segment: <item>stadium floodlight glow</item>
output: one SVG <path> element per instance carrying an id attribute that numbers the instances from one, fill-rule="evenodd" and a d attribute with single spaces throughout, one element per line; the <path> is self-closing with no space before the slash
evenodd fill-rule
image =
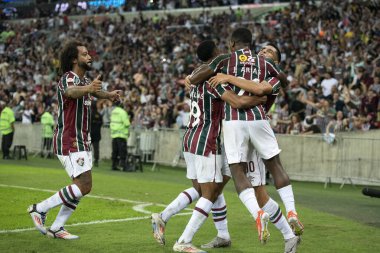
<path id="1" fill-rule="evenodd" d="M 119 7 L 125 4 L 125 0 L 93 0 L 88 2 L 89 6 L 94 7 L 104 6 L 105 7 Z"/>

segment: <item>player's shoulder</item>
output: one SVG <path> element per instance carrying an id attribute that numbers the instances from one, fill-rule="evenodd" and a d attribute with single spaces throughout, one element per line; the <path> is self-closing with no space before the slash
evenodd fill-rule
<path id="1" fill-rule="evenodd" d="M 263 56 L 259 56 L 259 57 L 263 57 L 267 63 L 272 64 L 270 65 L 276 66 L 275 62 L 270 58 L 264 58 Z"/>
<path id="2" fill-rule="evenodd" d="M 61 79 L 62 83 L 63 81 L 67 83 L 72 83 L 76 85 L 80 83 L 80 78 L 74 73 L 75 72 L 69 71 L 65 73 L 64 73 Z"/>
<path id="3" fill-rule="evenodd" d="M 221 54 L 215 57 L 211 62 L 211 63 L 218 62 L 225 60 L 230 58 L 232 54 L 230 53 L 226 54 Z"/>

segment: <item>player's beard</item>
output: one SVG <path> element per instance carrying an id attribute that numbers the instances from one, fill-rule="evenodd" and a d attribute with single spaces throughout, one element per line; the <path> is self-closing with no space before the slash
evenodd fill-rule
<path id="1" fill-rule="evenodd" d="M 89 63 L 83 62 L 79 62 L 78 66 L 81 68 L 82 68 L 87 71 L 91 70 L 92 69 L 91 65 L 87 64 Z"/>

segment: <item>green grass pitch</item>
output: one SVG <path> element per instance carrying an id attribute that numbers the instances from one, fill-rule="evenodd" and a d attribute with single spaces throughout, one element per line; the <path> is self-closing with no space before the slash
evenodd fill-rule
<path id="1" fill-rule="evenodd" d="M 157 244 L 152 236 L 149 213 L 159 211 L 183 190 L 190 187 L 190 183 L 185 177 L 184 169 L 160 166 L 160 171 L 151 172 L 149 164 L 144 167 L 144 173 L 127 173 L 111 171 L 109 161 L 100 162 L 100 167 L 93 170 L 93 184 L 92 197 L 83 198 L 76 211 L 70 219 L 66 227 L 69 231 L 80 236 L 80 240 L 68 241 L 50 239 L 31 229 L 33 224 L 26 211 L 28 205 L 43 200 L 62 187 L 70 183 L 68 176 L 57 160 L 46 160 L 32 157 L 29 161 L 0 161 L 0 252 L 131 252 L 135 253 L 172 252 L 172 246 L 179 237 L 187 223 L 191 209 L 185 210 L 182 216 L 175 216 L 167 223 L 166 236 L 167 245 L 163 247 Z M 348 185 L 341 190 L 336 184 L 325 190 L 323 184 L 311 183 L 293 182 L 297 210 L 305 226 L 305 230 L 298 252 L 310 253 L 331 252 L 380 252 L 380 199 L 366 197 L 361 194 L 361 187 L 354 188 Z M 267 245 L 259 245 L 253 220 L 234 192 L 233 182 L 230 182 L 224 190 L 228 208 L 228 221 L 232 242 L 231 248 L 210 250 L 207 252 L 231 252 L 235 253 L 256 252 L 283 252 L 283 238 L 273 225 L 270 225 L 271 238 Z M 196 235 L 192 243 L 198 246 L 211 240 L 217 233 L 210 217 Z M 59 209 L 55 209 L 48 213 L 47 224 L 51 224 Z M 268 186 L 269 194 L 279 202 L 279 197 L 273 186 Z"/>

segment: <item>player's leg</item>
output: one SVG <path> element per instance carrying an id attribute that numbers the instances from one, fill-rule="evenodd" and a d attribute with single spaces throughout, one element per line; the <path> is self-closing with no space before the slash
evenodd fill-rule
<path id="1" fill-rule="evenodd" d="M 206 220 L 216 199 L 217 199 L 218 187 L 216 183 L 212 182 L 206 183 L 200 183 L 202 194 L 201 198 L 197 202 L 192 215 L 183 233 L 177 242 L 184 243 L 190 243 L 192 240 L 195 234 Z"/>
<path id="2" fill-rule="evenodd" d="M 217 236 L 208 243 L 202 245 L 201 248 L 214 248 L 229 247 L 231 244 L 231 240 L 228 228 L 227 213 L 227 207 L 223 192 L 224 186 L 227 184 L 231 177 L 227 163 L 228 172 L 228 176 L 222 169 L 223 178 L 223 182 L 220 184 L 218 184 L 218 197 L 214 203 L 211 210 L 212 215 L 215 227 L 217 230 Z"/>
<path id="3" fill-rule="evenodd" d="M 285 252 L 291 253 L 296 252 L 297 244 L 299 238 L 295 236 L 291 228 L 283 215 L 279 206 L 274 200 L 270 198 L 266 190 L 265 183 L 266 185 L 266 173 L 265 166 L 262 160 L 258 155 L 256 150 L 252 150 L 250 158 L 249 165 L 247 169 L 247 177 L 250 178 L 251 183 L 255 190 L 256 195 L 259 205 L 262 209 L 264 211 L 269 214 L 270 220 L 282 234 L 284 238 L 285 242 Z"/>
<path id="4" fill-rule="evenodd" d="M 284 240 L 288 240 L 294 237 L 296 237 L 295 236 L 291 228 L 287 222 L 285 217 L 283 216 L 280 208 L 277 202 L 270 198 L 268 194 L 264 185 L 254 187 L 259 204 L 262 209 L 270 215 L 270 220 L 282 234 L 284 238 Z"/>
<path id="5" fill-rule="evenodd" d="M 295 207 L 294 195 L 291 187 L 289 178 L 280 161 L 279 154 L 281 151 L 278 146 L 278 144 L 273 132 L 267 120 L 261 120 L 259 121 L 253 121 L 250 130 L 251 141 L 258 152 L 262 158 L 266 168 L 272 175 L 276 188 L 285 206 L 287 212 L 288 220 L 291 224 L 296 234 L 298 235 L 302 234 L 303 230 L 303 224 L 299 221 Z"/>
<path id="6" fill-rule="evenodd" d="M 187 177 L 192 181 L 193 187 L 187 189 L 182 192 L 160 213 L 153 213 L 151 217 L 152 227 L 153 231 L 153 235 L 156 240 L 159 244 L 164 245 L 165 243 L 165 228 L 166 224 L 172 216 L 178 213 L 184 209 L 193 202 L 198 200 L 201 192 L 201 189 L 196 178 L 196 171 L 194 161 L 196 155 L 185 152 L 184 155 L 185 161 L 187 165 Z"/>
<path id="7" fill-rule="evenodd" d="M 285 206 L 287 214 L 288 221 L 291 225 L 294 231 L 298 235 L 302 235 L 304 228 L 303 224 L 299 220 L 297 212 L 296 212 L 294 196 L 292 186 L 290 182 L 289 178 L 282 165 L 280 159 L 279 155 L 274 156 L 274 157 L 264 161 L 265 165 L 271 173 L 273 177 L 277 190 Z"/>
<path id="8" fill-rule="evenodd" d="M 250 135 L 249 130 L 250 122 L 240 121 L 224 121 L 224 141 L 226 156 L 228 161 L 235 187 L 241 201 L 246 207 L 255 220 L 257 227 L 260 241 L 264 243 L 267 239 L 266 236 L 270 234 L 267 230 L 267 225 L 269 221 L 269 215 L 265 213 L 260 209 L 252 186 L 246 175 L 247 161 L 247 156 L 249 152 L 249 145 Z"/>
<path id="9" fill-rule="evenodd" d="M 81 198 L 86 195 L 89 194 L 92 188 L 92 175 L 91 171 L 92 167 L 92 156 L 91 152 L 84 151 L 82 152 L 76 152 L 69 155 L 70 162 L 73 169 L 70 174 L 73 179 L 73 184 L 66 191 L 65 188 L 62 192 L 62 200 L 63 204 L 55 220 L 46 234 L 50 237 L 65 239 L 76 239 L 80 237 L 71 234 L 63 228 L 65 224 L 75 210 Z"/>
<path id="10" fill-rule="evenodd" d="M 28 211 L 32 218 L 33 222 L 35 226 L 41 233 L 46 234 L 47 230 L 44 226 L 47 212 L 51 209 L 55 207 L 63 204 L 63 209 L 66 211 L 64 216 L 68 213 L 75 209 L 81 197 L 89 192 L 88 188 L 87 190 L 88 192 L 82 192 L 79 185 L 77 184 L 75 178 L 72 184 L 65 187 L 60 190 L 50 197 L 37 204 L 29 205 Z M 77 152 L 81 155 L 72 155 L 75 157 L 65 156 L 58 156 L 58 157 L 65 169 L 69 176 L 73 178 L 78 176 L 90 170 L 91 168 L 91 160 L 86 156 L 87 152 Z M 60 223 L 57 223 L 53 228 L 57 229 Z M 81 178 L 89 178 L 86 175 Z M 91 184 L 89 188 L 91 190 Z M 76 164 L 79 162 L 81 164 Z M 69 208 L 70 210 L 65 210 Z"/>
<path id="11" fill-rule="evenodd" d="M 177 196 L 161 213 L 153 213 L 151 217 L 152 227 L 153 231 L 153 235 L 156 240 L 159 244 L 164 245 L 165 243 L 165 230 L 166 224 L 172 216 L 178 213 L 184 209 L 194 201 L 198 200 L 200 195 L 201 190 L 197 180 L 192 180 L 193 187 L 186 189 Z"/>
<path id="12" fill-rule="evenodd" d="M 196 156 L 195 165 L 197 172 L 198 183 L 200 184 L 202 195 L 196 204 L 191 217 L 185 229 L 180 237 L 173 247 L 173 250 L 177 252 L 204 252 L 193 246 L 191 242 L 195 234 L 205 222 L 209 214 L 214 203 L 218 197 L 219 191 L 218 183 L 222 183 L 223 179 L 221 171 L 222 163 L 222 159 L 221 155 L 210 154 L 208 157 L 200 156 Z"/>
<path id="13" fill-rule="evenodd" d="M 264 185 L 254 187 L 259 204 L 262 209 L 270 215 L 270 220 L 275 227 L 282 233 L 285 243 L 285 252 L 290 253 L 296 252 L 298 241 L 299 243 L 299 237 L 293 233 L 292 229 L 286 219 L 283 215 L 281 210 L 277 202 L 270 198 L 268 194 Z"/>

